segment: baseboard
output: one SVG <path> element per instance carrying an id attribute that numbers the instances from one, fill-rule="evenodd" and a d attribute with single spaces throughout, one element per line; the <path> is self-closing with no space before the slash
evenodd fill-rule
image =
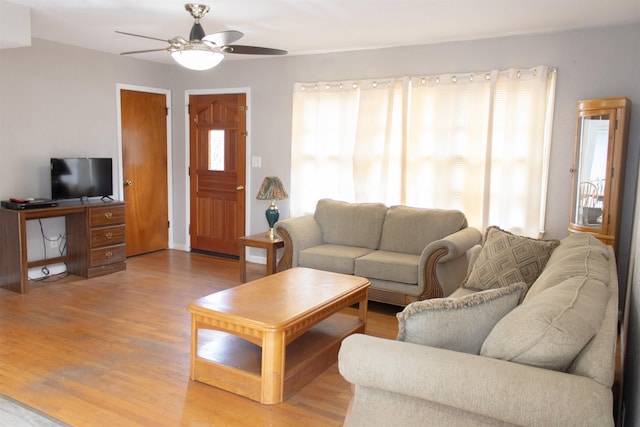
<path id="1" fill-rule="evenodd" d="M 261 256 L 249 254 L 245 257 L 247 262 L 259 264 L 266 265 L 266 256 Z M 188 247 L 184 245 L 174 245 L 176 246 L 172 249 L 181 250 L 187 252 L 192 252 L 197 253 L 197 251 L 193 251 Z"/>
<path id="2" fill-rule="evenodd" d="M 266 258 L 265 256 L 261 256 L 249 255 L 246 258 L 247 262 L 255 263 L 260 264 L 266 265 Z"/>

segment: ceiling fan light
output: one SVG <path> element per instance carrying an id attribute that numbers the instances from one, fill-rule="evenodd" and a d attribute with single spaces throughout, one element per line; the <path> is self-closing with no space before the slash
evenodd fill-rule
<path id="1" fill-rule="evenodd" d="M 224 56 L 222 53 L 212 51 L 207 46 L 189 45 L 182 49 L 174 51 L 171 54 L 172 58 L 179 64 L 184 67 L 193 70 L 198 70 L 198 71 L 211 69 L 217 65 L 223 60 Z"/>

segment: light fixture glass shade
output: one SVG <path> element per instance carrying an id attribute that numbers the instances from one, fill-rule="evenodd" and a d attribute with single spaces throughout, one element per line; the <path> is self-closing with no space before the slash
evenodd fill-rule
<path id="1" fill-rule="evenodd" d="M 223 60 L 224 56 L 222 53 L 212 51 L 208 46 L 196 44 L 192 43 L 179 50 L 173 51 L 171 54 L 172 58 L 179 64 L 184 67 L 193 70 L 207 70 L 212 68 L 219 64 Z"/>

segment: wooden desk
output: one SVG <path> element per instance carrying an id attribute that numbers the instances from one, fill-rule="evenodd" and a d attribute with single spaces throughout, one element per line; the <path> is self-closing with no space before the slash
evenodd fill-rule
<path id="1" fill-rule="evenodd" d="M 191 325 L 190 378 L 249 398 L 265 404 L 275 404 L 281 402 L 336 362 L 341 342 L 347 336 L 354 333 L 365 333 L 367 316 L 367 296 L 370 283 L 366 278 L 304 268 L 294 268 L 206 296 L 189 304 L 188 309 L 192 316 Z M 358 315 L 339 311 L 358 303 Z"/>
<path id="2" fill-rule="evenodd" d="M 265 249 L 267 256 L 266 266 L 268 275 L 272 274 L 276 272 L 276 261 L 277 249 L 284 247 L 284 241 L 277 236 L 272 238 L 266 232 L 247 236 L 239 237 L 239 244 L 240 278 L 242 282 L 246 282 L 246 247 L 253 247 Z"/>
<path id="3" fill-rule="evenodd" d="M 124 202 L 93 200 L 90 201 L 62 201 L 59 206 L 37 209 L 16 210 L 0 208 L 0 275 L 0 287 L 19 293 L 28 293 L 28 268 L 66 262 L 69 273 L 84 277 L 94 277 L 126 269 Z M 66 255 L 49 259 L 28 262 L 27 254 L 26 221 L 53 217 L 65 217 L 66 235 Z"/>

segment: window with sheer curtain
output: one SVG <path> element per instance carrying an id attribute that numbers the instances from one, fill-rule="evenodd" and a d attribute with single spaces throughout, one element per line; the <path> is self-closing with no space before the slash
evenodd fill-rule
<path id="1" fill-rule="evenodd" d="M 409 206 L 462 210 L 467 217 L 470 225 L 483 230 L 490 225 L 497 225 L 515 233 L 537 237 L 544 233 L 545 206 L 556 73 L 554 68 L 539 66 L 534 68 L 427 76 L 335 82 L 298 83 L 294 85 L 292 136 L 291 214 L 295 216 L 314 211 L 316 202 L 324 197 L 353 202 L 382 202 L 388 205 L 404 204 Z"/>

